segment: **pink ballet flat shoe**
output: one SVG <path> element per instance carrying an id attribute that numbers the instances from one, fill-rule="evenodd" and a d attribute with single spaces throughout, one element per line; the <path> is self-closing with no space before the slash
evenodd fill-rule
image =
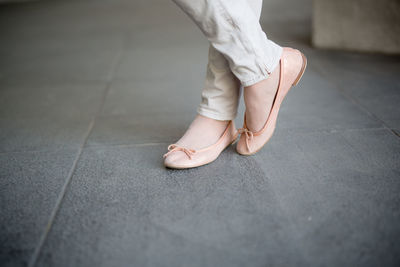
<path id="1" fill-rule="evenodd" d="M 259 151 L 269 140 L 273 134 L 276 124 L 278 113 L 282 102 L 289 90 L 299 82 L 303 75 L 307 64 L 307 59 L 300 51 L 290 48 L 284 48 L 280 62 L 280 76 L 278 88 L 275 97 L 270 113 L 266 122 L 262 129 L 257 132 L 253 132 L 248 129 L 246 123 L 246 116 L 244 116 L 244 125 L 238 131 L 241 135 L 236 147 L 237 152 L 242 155 L 252 155 Z"/>
<path id="2" fill-rule="evenodd" d="M 184 169 L 198 167 L 212 162 L 217 159 L 217 158 L 224 149 L 237 140 L 238 134 L 233 121 L 230 121 L 227 126 L 224 132 L 218 141 L 214 144 L 205 148 L 197 150 L 192 149 L 183 147 L 178 144 L 172 144 L 168 146 L 168 152 L 164 156 L 164 165 L 169 168 L 178 169 Z"/>

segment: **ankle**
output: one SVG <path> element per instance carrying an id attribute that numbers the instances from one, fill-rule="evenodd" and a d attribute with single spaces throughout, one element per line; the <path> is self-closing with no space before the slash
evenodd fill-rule
<path id="1" fill-rule="evenodd" d="M 228 125 L 229 121 L 221 121 L 209 118 L 201 115 L 197 115 L 189 127 L 186 132 L 182 137 L 177 143 L 183 146 L 188 147 L 195 149 L 200 149 L 206 147 L 215 143 L 221 136 L 225 130 Z"/>

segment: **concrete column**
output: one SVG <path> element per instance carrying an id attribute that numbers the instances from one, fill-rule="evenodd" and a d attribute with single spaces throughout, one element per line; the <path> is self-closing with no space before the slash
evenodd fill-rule
<path id="1" fill-rule="evenodd" d="M 312 41 L 315 46 L 321 48 L 328 48 L 361 51 L 391 53 L 400 54 L 400 0 L 313 0 L 313 30 Z"/>

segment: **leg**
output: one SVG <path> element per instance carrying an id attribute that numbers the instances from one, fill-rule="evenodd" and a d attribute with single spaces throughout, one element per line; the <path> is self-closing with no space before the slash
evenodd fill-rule
<path id="1" fill-rule="evenodd" d="M 197 116 L 181 139 L 177 143 L 183 146 L 195 149 L 203 148 L 216 142 L 225 129 L 228 122 L 236 117 L 240 94 L 240 82 L 230 69 L 229 63 L 227 59 L 210 44 L 208 57 L 209 61 L 207 67 L 206 79 L 202 95 L 202 100 L 198 108 L 199 117 Z M 262 6 L 262 0 L 247 0 L 254 16 L 259 20 Z"/>
<path id="2" fill-rule="evenodd" d="M 201 94 L 201 102 L 197 110 L 200 115 L 217 120 L 231 120 L 236 117 L 240 94 L 240 82 L 230 70 L 228 62 L 223 55 L 210 45 L 208 55 L 208 60 L 205 83 L 204 84 L 204 88 Z"/>
<path id="3" fill-rule="evenodd" d="M 222 54 L 210 45 L 208 57 L 209 61 L 207 67 L 206 78 L 203 90 L 201 96 L 201 102 L 198 108 L 198 114 L 185 133 L 176 143 L 184 147 L 189 147 L 193 149 L 200 149 L 216 143 L 224 131 L 230 120 L 234 119 L 236 116 L 240 93 L 240 82 L 230 70 L 229 65 L 227 61 Z M 180 157 L 186 157 L 183 153 L 176 152 L 175 155 L 171 155 L 169 160 Z"/>
<path id="4" fill-rule="evenodd" d="M 211 43 L 207 75 L 206 86 L 202 94 L 202 101 L 198 110 L 200 115 L 221 120 L 235 118 L 239 96 L 238 89 L 232 91 L 233 75 L 237 77 L 245 87 L 244 94 L 248 127 L 254 130 L 261 128 L 267 117 L 275 95 L 279 78 L 279 70 L 277 66 L 281 55 L 282 49 L 267 38 L 258 21 L 261 12 L 262 0 L 253 0 L 249 1 L 239 0 L 227 4 L 227 0 L 204 0 L 200 1 L 174 0 L 199 26 Z M 231 72 L 225 70 L 229 65 Z"/>
<path id="5" fill-rule="evenodd" d="M 202 101 L 198 109 L 199 114 L 192 123 L 182 138 L 177 142 L 177 146 L 169 146 L 170 152 L 165 155 L 164 164 L 169 167 L 177 168 L 193 166 L 198 166 L 199 156 L 195 157 L 192 161 L 191 155 L 187 155 L 188 150 L 181 150 L 184 148 L 190 148 L 196 150 L 218 143 L 217 141 L 224 137 L 223 133 L 228 129 L 232 132 L 231 135 L 234 135 L 235 128 L 233 122 L 228 125 L 228 121 L 236 117 L 238 102 L 240 94 L 240 80 L 237 75 L 241 70 L 240 66 L 236 75 L 231 69 L 232 63 L 211 44 L 209 51 L 209 60 L 205 87 L 202 93 Z M 248 2 L 243 1 L 247 10 L 254 10 L 249 12 L 253 19 L 256 18 L 257 23 L 261 12 L 262 0 L 248 0 Z M 261 67 L 261 73 L 254 74 L 250 69 L 250 77 L 241 77 L 247 80 L 256 80 L 266 74 L 267 70 Z M 219 9 L 214 6 L 210 5 L 211 10 L 215 14 L 210 17 L 220 17 Z M 205 0 L 202 7 L 206 9 L 208 4 Z M 182 7 L 186 6 L 184 2 L 181 2 Z M 259 66 L 252 67 L 254 73 L 254 68 L 260 68 Z M 238 54 L 235 58 L 243 56 Z M 217 151 L 213 156 L 221 152 Z M 264 33 L 261 37 L 266 38 Z M 275 50 L 279 50 L 278 45 Z M 251 8 L 246 5 L 250 4 Z M 230 50 L 228 46 L 226 49 Z M 231 29 L 233 25 L 230 25 Z"/>
<path id="6" fill-rule="evenodd" d="M 225 59 L 224 55 L 218 52 L 211 44 L 209 48 L 207 71 L 205 84 L 201 96 L 202 96 L 202 100 L 198 108 L 198 113 L 203 116 L 217 120 L 231 120 L 236 117 L 240 94 L 240 82 L 232 72 L 229 66 L 229 62 Z M 247 0 L 255 16 L 259 19 L 261 14 L 262 4 L 262 0 Z"/>
<path id="7" fill-rule="evenodd" d="M 267 78 L 269 73 L 273 71 L 278 64 L 282 52 L 282 48 L 266 38 L 265 34 L 262 30 L 257 17 L 249 4 L 246 0 L 237 0 L 233 1 L 223 0 L 199 0 L 195 1 L 187 0 L 175 0 L 173 1 L 184 10 L 195 22 L 203 32 L 210 42 L 213 47 L 222 54 L 227 60 L 230 68 L 233 73 L 240 81 L 243 86 L 249 86 Z"/>
<path id="8" fill-rule="evenodd" d="M 258 17 L 252 10 L 249 4 L 246 0 L 239 0 L 228 3 L 228 0 L 201 0 L 197 1 L 185 0 L 174 0 L 198 25 L 210 42 L 212 47 L 224 56 L 227 62 L 230 70 L 245 88 L 245 97 L 246 107 L 252 105 L 256 107 L 253 111 L 259 111 L 265 109 L 265 104 L 272 103 L 273 99 L 267 94 L 254 96 L 252 91 L 257 90 L 265 90 L 273 92 L 280 92 L 277 88 L 276 77 L 279 77 L 279 71 L 274 71 L 281 58 L 282 52 L 282 48 L 268 40 L 258 21 Z M 171 151 L 166 155 L 175 155 L 175 159 L 182 158 L 186 153 L 191 160 L 191 154 L 197 151 L 187 149 L 185 143 L 190 145 L 189 140 L 196 140 L 190 137 L 195 128 L 203 122 L 203 136 L 197 136 L 197 141 L 205 138 L 211 137 L 206 134 L 211 129 L 206 127 L 216 122 L 221 126 L 224 121 L 219 121 L 199 115 L 192 124 L 187 132 L 178 142 L 178 146 L 171 146 Z M 267 95 L 269 99 L 264 99 L 258 103 L 258 96 L 264 96 Z M 166 162 L 174 162 L 171 156 L 166 158 Z M 208 99 L 207 94 L 202 94 L 206 96 L 203 100 L 206 105 Z M 271 79 L 267 82 L 265 81 L 272 72 Z M 246 114 L 251 115 L 252 112 L 246 110 Z M 233 101 L 237 104 L 237 100 L 233 97 Z M 191 145 L 200 146 L 196 142 Z M 217 77 L 211 75 L 212 80 Z M 263 107 L 259 107 L 259 103 L 263 104 Z M 228 126 L 232 128 L 232 123 Z M 247 132 L 251 132 L 246 127 Z M 224 138 L 225 134 L 220 137 Z M 217 57 L 220 56 L 217 52 Z"/>

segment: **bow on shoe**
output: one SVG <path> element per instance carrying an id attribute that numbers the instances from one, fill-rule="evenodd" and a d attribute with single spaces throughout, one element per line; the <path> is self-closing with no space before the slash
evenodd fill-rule
<path id="1" fill-rule="evenodd" d="M 246 144 L 246 148 L 247 146 L 248 151 L 250 151 L 249 141 L 253 139 L 254 135 L 252 131 L 251 131 L 246 128 L 241 128 L 239 129 L 238 130 L 239 134 L 245 134 L 246 140 L 245 138 Z"/>
<path id="2" fill-rule="evenodd" d="M 193 155 L 196 153 L 196 150 L 190 149 L 185 148 L 176 144 L 172 144 L 168 146 L 168 152 L 162 156 L 165 158 L 172 153 L 176 151 L 181 151 L 185 153 L 189 158 L 191 160 Z"/>

